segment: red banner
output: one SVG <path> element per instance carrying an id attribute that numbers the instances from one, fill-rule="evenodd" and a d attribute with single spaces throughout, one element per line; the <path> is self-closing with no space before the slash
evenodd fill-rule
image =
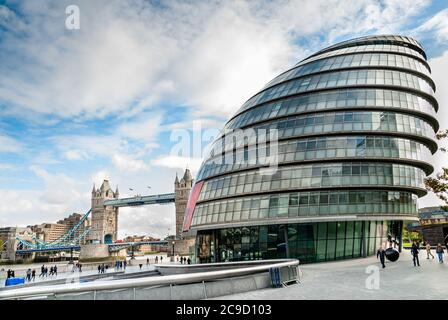
<path id="1" fill-rule="evenodd" d="M 200 194 L 204 181 L 199 181 L 201 182 L 196 183 L 193 187 L 188 200 L 184 217 L 183 230 L 184 231 L 188 231 L 190 228 L 194 212 L 195 206 Z"/>

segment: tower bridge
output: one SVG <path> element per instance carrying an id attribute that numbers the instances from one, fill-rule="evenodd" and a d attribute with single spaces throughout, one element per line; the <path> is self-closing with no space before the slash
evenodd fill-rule
<path id="1" fill-rule="evenodd" d="M 169 245 L 167 240 L 136 243 L 116 243 L 118 234 L 118 222 L 119 208 L 159 204 L 164 204 L 175 203 L 176 239 L 182 239 L 182 226 L 187 202 L 193 183 L 193 179 L 189 169 L 186 169 L 182 178 L 180 179 L 176 176 L 174 184 L 174 193 L 170 193 L 120 198 L 118 186 L 114 192 L 109 184 L 109 180 L 105 179 L 99 189 L 94 186 L 91 193 L 91 207 L 86 214 L 82 217 L 81 221 L 56 240 L 51 242 L 44 242 L 37 239 L 25 239 L 18 237 L 11 240 L 16 244 L 12 247 L 14 252 L 8 256 L 15 259 L 15 255 L 24 255 L 39 252 L 67 251 L 80 250 L 80 258 L 89 258 L 102 257 L 114 254 L 120 254 L 120 251 L 130 247 L 136 247 L 144 244 Z M 82 234 L 78 235 L 77 232 L 80 225 L 90 217 L 90 224 Z"/>

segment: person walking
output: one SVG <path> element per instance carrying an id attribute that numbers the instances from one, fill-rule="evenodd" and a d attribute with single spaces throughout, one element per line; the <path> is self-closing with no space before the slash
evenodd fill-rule
<path id="1" fill-rule="evenodd" d="M 31 275 L 32 281 L 34 282 L 35 281 L 36 271 L 37 270 L 33 269 Z"/>
<path id="2" fill-rule="evenodd" d="M 42 276 L 43 278 L 45 270 L 45 268 L 43 264 L 41 267 L 41 272 L 39 276 L 40 278 Z"/>
<path id="3" fill-rule="evenodd" d="M 443 258 L 444 250 L 442 245 L 440 244 L 442 243 L 438 243 L 437 247 L 436 248 L 436 252 L 438 256 L 439 262 L 439 263 L 443 263 Z"/>
<path id="4" fill-rule="evenodd" d="M 57 276 L 57 266 L 55 265 L 53 269 L 55 276 Z"/>
<path id="5" fill-rule="evenodd" d="M 149 258 L 147 258 L 146 260 L 146 264 L 148 267 L 150 263 L 149 262 Z"/>
<path id="6" fill-rule="evenodd" d="M 155 262 L 157 265 L 158 261 L 158 256 L 156 256 L 155 258 Z"/>
<path id="7" fill-rule="evenodd" d="M 53 267 L 50 267 L 49 277 L 50 276 L 54 275 L 53 274 Z"/>
<path id="8" fill-rule="evenodd" d="M 191 264 L 191 260 L 189 257 L 187 260 L 187 264 L 190 265 Z"/>
<path id="9" fill-rule="evenodd" d="M 160 263 L 162 263 L 163 258 L 164 257 L 160 256 Z"/>
<path id="10" fill-rule="evenodd" d="M 29 283 L 31 280 L 31 269 L 29 268 L 26 272 L 26 278 Z"/>
<path id="11" fill-rule="evenodd" d="M 431 256 L 433 260 L 434 258 L 434 257 L 431 252 L 431 246 L 429 242 L 426 242 L 426 250 L 427 254 L 427 258 L 428 260 L 430 255 Z"/>
<path id="12" fill-rule="evenodd" d="M 97 270 L 98 268 L 98 273 L 102 272 L 101 271 L 101 265 L 98 265 Z"/>
<path id="13" fill-rule="evenodd" d="M 419 253 L 419 249 L 416 242 L 413 242 L 413 244 L 411 248 L 411 253 L 413 256 L 413 260 L 414 266 L 420 266 L 419 261 L 418 255 Z"/>
<path id="14" fill-rule="evenodd" d="M 141 271 L 142 268 L 142 265 L 144 265 L 140 263 L 139 266 Z"/>
<path id="15" fill-rule="evenodd" d="M 124 270 L 126 270 L 127 261 L 125 259 L 123 263 Z"/>
<path id="16" fill-rule="evenodd" d="M 385 268 L 385 258 L 386 252 L 382 246 L 378 249 L 377 254 L 377 260 L 379 257 L 380 261 L 380 262 L 382 266 L 382 268 Z"/>

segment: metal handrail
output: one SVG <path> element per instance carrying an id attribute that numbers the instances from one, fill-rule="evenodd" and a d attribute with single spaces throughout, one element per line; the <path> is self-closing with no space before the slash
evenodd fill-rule
<path id="1" fill-rule="evenodd" d="M 6 290 L 0 293 L 0 299 L 12 299 L 27 298 L 35 296 L 40 296 L 61 294 L 95 292 L 98 290 L 108 290 L 123 289 L 163 285 L 181 284 L 194 283 L 232 277 L 240 276 L 267 271 L 271 268 L 293 267 L 299 265 L 299 260 L 293 259 L 287 261 L 257 266 L 226 270 L 200 272 L 189 274 L 181 274 L 133 279 L 114 280 L 109 282 L 78 283 L 40 287 L 32 287 Z"/>

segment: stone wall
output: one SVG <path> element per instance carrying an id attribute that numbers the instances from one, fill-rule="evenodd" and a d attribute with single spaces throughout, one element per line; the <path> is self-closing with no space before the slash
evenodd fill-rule
<path id="1" fill-rule="evenodd" d="M 86 244 L 81 246 L 81 250 L 80 252 L 79 259 L 100 258 L 108 257 L 109 255 L 108 245 L 102 244 Z"/>

